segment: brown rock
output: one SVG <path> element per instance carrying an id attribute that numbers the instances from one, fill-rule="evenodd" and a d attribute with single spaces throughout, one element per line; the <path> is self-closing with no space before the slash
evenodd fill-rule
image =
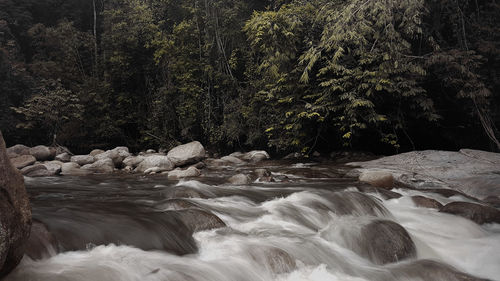
<path id="1" fill-rule="evenodd" d="M 15 168 L 20 169 L 24 168 L 33 164 L 36 162 L 36 158 L 30 155 L 23 155 L 18 157 L 10 159 L 10 161 Z"/>
<path id="2" fill-rule="evenodd" d="M 429 208 L 440 209 L 444 206 L 441 203 L 433 199 L 422 196 L 420 196 L 416 195 L 418 196 L 413 196 L 411 197 L 416 206 L 420 207 Z"/>
<path id="3" fill-rule="evenodd" d="M 51 234 L 45 225 L 41 222 L 34 220 L 31 229 L 31 233 L 26 245 L 26 255 L 35 260 L 47 258 L 56 254 L 57 245 L 55 237 Z"/>
<path id="4" fill-rule="evenodd" d="M 28 175 L 28 174 L 38 170 L 47 170 L 47 168 L 42 164 L 36 164 L 34 165 L 28 166 L 21 169 L 21 173 L 24 175 Z"/>
<path id="5" fill-rule="evenodd" d="M 29 155 L 29 150 L 30 148 L 26 146 L 21 144 L 18 144 L 11 147 L 7 148 L 7 153 L 11 159 L 12 158 L 14 157 L 10 157 L 11 155 L 17 157 L 23 155 Z"/>
<path id="6" fill-rule="evenodd" d="M 440 212 L 448 213 L 464 217 L 473 221 L 479 224 L 490 223 L 500 223 L 500 211 L 495 208 L 474 203 L 464 202 L 452 202 L 441 208 Z"/>
<path id="7" fill-rule="evenodd" d="M 388 189 L 392 189 L 394 185 L 394 180 L 393 175 L 389 172 L 374 170 L 367 170 L 369 171 L 364 171 L 360 174 L 359 179 L 359 181 L 368 183 L 369 184 L 376 187 L 384 188 Z"/>
<path id="8" fill-rule="evenodd" d="M 24 184 L 23 178 L 19 171 L 12 165 L 7 155 L 4 140 L 0 131 L 0 279 L 17 266 L 23 256 L 26 242 L 30 233 L 31 221 L 31 209 L 27 193 Z"/>
<path id="9" fill-rule="evenodd" d="M 50 160 L 54 159 L 54 158 L 56 154 L 56 149 L 41 145 L 39 145 L 29 149 L 29 153 L 33 156 L 39 161 L 43 161 Z"/>

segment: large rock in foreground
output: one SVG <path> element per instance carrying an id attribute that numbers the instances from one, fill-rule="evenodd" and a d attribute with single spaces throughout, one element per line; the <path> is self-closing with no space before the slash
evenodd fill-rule
<path id="1" fill-rule="evenodd" d="M 25 244 L 29 236 L 31 224 L 31 210 L 27 193 L 24 184 L 23 177 L 16 168 L 12 166 L 7 155 L 6 149 L 2 134 L 0 133 L 0 279 L 17 266 L 24 254 L 24 250 Z"/>
<path id="2" fill-rule="evenodd" d="M 500 154 L 496 153 L 467 149 L 463 149 L 457 152 L 432 150 L 420 151 L 415 151 L 382 158 L 375 160 L 364 162 L 355 162 L 349 163 L 346 165 L 362 167 L 356 170 L 360 173 L 371 171 L 384 171 L 392 174 L 395 180 L 417 189 L 442 188 L 449 188 L 458 190 L 470 196 L 481 199 L 491 196 L 500 196 Z"/>
<path id="3" fill-rule="evenodd" d="M 191 164 L 201 161 L 205 156 L 205 150 L 202 144 L 198 141 L 194 141 L 189 143 L 177 146 L 169 151 L 167 155 L 175 166 L 182 166 L 187 164 Z"/>

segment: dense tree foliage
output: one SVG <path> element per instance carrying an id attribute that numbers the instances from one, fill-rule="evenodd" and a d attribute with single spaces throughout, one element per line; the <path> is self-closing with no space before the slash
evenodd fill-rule
<path id="1" fill-rule="evenodd" d="M 179 143 L 195 139 L 219 150 L 271 147 L 274 151 L 311 153 L 315 150 L 330 150 L 348 148 L 372 150 L 387 153 L 410 149 L 471 147 L 496 150 L 500 149 L 498 125 L 500 121 L 500 19 L 500 5 L 491 0 L 356 0 L 342 1 L 320 0 L 264 0 L 258 1 L 230 0 L 197 0 L 185 1 L 163 0 L 0 0 L 0 126 L 9 143 L 20 142 L 29 144 L 58 142 L 77 151 L 123 144 L 136 149 L 146 147 L 170 147 Z"/>

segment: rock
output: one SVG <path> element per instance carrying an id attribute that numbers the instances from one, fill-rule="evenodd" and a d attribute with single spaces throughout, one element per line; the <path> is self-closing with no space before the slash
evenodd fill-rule
<path id="1" fill-rule="evenodd" d="M 95 156 L 103 153 L 106 151 L 99 149 L 95 149 L 93 150 L 88 154 L 91 156 L 95 157 Z"/>
<path id="2" fill-rule="evenodd" d="M 101 159 L 94 162 L 95 163 L 85 165 L 81 167 L 81 169 L 86 170 L 92 171 L 98 173 L 112 173 L 114 170 L 115 165 L 112 159 L 108 158 L 104 159 Z"/>
<path id="3" fill-rule="evenodd" d="M 71 160 L 71 155 L 65 152 L 57 155 L 56 154 L 55 160 L 57 160 L 63 162 L 70 162 Z"/>
<path id="4" fill-rule="evenodd" d="M 268 169 L 263 168 L 259 168 L 254 171 L 254 174 L 259 182 L 274 182 L 274 180 L 271 173 Z"/>
<path id="5" fill-rule="evenodd" d="M 280 274 L 287 273 L 293 271 L 297 267 L 295 259 L 289 254 L 285 251 L 279 248 L 271 246 L 269 247 L 264 247 L 260 245 L 254 247 L 250 247 L 247 251 L 253 260 L 262 266 L 268 269 L 276 274 Z"/>
<path id="6" fill-rule="evenodd" d="M 251 178 L 247 175 L 241 174 L 238 174 L 231 176 L 228 180 L 229 183 L 237 185 L 243 185 L 251 183 Z"/>
<path id="7" fill-rule="evenodd" d="M 201 161 L 205 156 L 205 150 L 201 143 L 197 141 L 194 141 L 189 143 L 177 146 L 169 151 L 167 155 L 172 162 L 176 166 L 180 166 L 195 163 Z"/>
<path id="8" fill-rule="evenodd" d="M 200 209 L 183 209 L 181 210 L 175 211 L 179 214 L 182 221 L 190 230 L 194 232 L 208 230 L 218 228 L 225 227 L 226 225 L 221 219 L 212 213 L 208 211 Z"/>
<path id="9" fill-rule="evenodd" d="M 113 163 L 114 163 L 115 167 L 120 167 L 122 164 L 122 162 L 125 158 L 130 156 L 130 154 L 127 147 L 117 147 L 111 150 L 108 150 L 105 152 L 98 154 L 95 156 L 96 160 L 103 160 L 107 158 L 108 158 L 112 159 Z"/>
<path id="10" fill-rule="evenodd" d="M 144 161 L 145 157 L 141 156 L 128 156 L 123 160 L 123 164 L 130 167 L 135 168 L 143 161 Z"/>
<path id="11" fill-rule="evenodd" d="M 29 155 L 29 147 L 28 147 L 24 145 L 18 144 L 11 147 L 7 148 L 7 154 L 9 158 L 13 158 L 18 157 L 24 155 Z"/>
<path id="12" fill-rule="evenodd" d="M 29 149 L 29 151 L 30 155 L 34 156 L 38 161 L 43 161 L 50 160 L 54 159 L 56 153 L 55 149 L 52 148 L 52 149 L 46 146 L 40 145 L 39 145 Z"/>
<path id="13" fill-rule="evenodd" d="M 409 263 L 404 263 L 397 265 L 398 266 L 391 271 L 391 276 L 395 277 L 398 280 L 431 280 L 454 281 L 488 281 L 488 280 L 475 277 L 459 271 L 453 267 L 431 260 L 419 260 Z"/>
<path id="14" fill-rule="evenodd" d="M 483 199 L 483 203 L 484 202 L 491 206 L 496 208 L 500 208 L 500 197 L 496 196 L 488 196 L 487 198 Z"/>
<path id="15" fill-rule="evenodd" d="M 170 198 L 204 198 L 202 199 L 212 198 L 216 195 L 207 190 L 201 190 L 189 187 L 179 186 L 174 189 L 172 194 L 171 194 Z"/>
<path id="16" fill-rule="evenodd" d="M 238 165 L 245 164 L 246 162 L 236 157 L 232 156 L 225 156 L 219 159 L 225 162 L 225 163 L 229 163 Z"/>
<path id="17" fill-rule="evenodd" d="M 154 174 L 164 172 L 164 169 L 163 169 L 159 167 L 153 167 L 146 169 L 144 172 L 144 174 Z"/>
<path id="18" fill-rule="evenodd" d="M 180 169 L 179 168 L 172 171 L 168 172 L 168 179 L 176 179 L 190 177 L 196 177 L 200 175 L 201 173 L 197 168 L 193 167 L 190 167 L 184 170 Z"/>
<path id="19" fill-rule="evenodd" d="M 366 170 L 368 171 L 363 171 L 359 177 L 359 181 L 368 183 L 373 186 L 388 189 L 392 189 L 394 184 L 394 179 L 392 174 L 388 172 L 383 171 L 371 170 Z"/>
<path id="20" fill-rule="evenodd" d="M 69 162 L 67 163 L 63 163 L 61 166 L 61 175 L 87 175 L 91 173 L 91 171 L 87 170 L 82 170 L 78 164 L 73 162 Z"/>
<path id="21" fill-rule="evenodd" d="M 74 162 L 80 165 L 81 166 L 94 163 L 96 160 L 93 156 L 89 155 L 76 155 L 71 157 L 71 162 Z"/>
<path id="22" fill-rule="evenodd" d="M 270 158 L 269 154 L 265 151 L 261 150 L 255 150 L 245 153 L 242 157 L 241 155 L 241 159 L 255 163 Z"/>
<path id="23" fill-rule="evenodd" d="M 24 175 L 30 176 L 28 174 L 38 170 L 47 170 L 47 168 L 42 164 L 37 164 L 29 166 L 28 166 L 21 169 L 21 173 Z"/>
<path id="24" fill-rule="evenodd" d="M 440 212 L 448 213 L 464 217 L 473 221 L 479 224 L 490 223 L 500 223 L 500 211 L 495 208 L 474 203 L 464 202 L 450 202 L 440 209 Z"/>
<path id="25" fill-rule="evenodd" d="M 172 199 L 168 199 L 159 204 L 155 206 L 157 209 L 164 210 L 179 210 L 193 208 L 201 208 L 198 205 L 188 200 L 179 198 L 176 198 Z"/>
<path id="26" fill-rule="evenodd" d="M 294 159 L 298 159 L 302 157 L 302 155 L 300 153 L 296 152 L 295 153 L 291 153 L 287 155 L 284 157 L 282 158 L 285 160 Z"/>
<path id="27" fill-rule="evenodd" d="M 27 193 L 24 184 L 23 177 L 20 173 L 11 163 L 7 155 L 5 144 L 1 131 L 0 134 L 0 280 L 18 265 L 22 258 L 24 253 L 25 245 L 29 237 L 31 224 L 31 209 Z"/>
<path id="28" fill-rule="evenodd" d="M 203 162 L 198 162 L 194 164 L 189 167 L 194 167 L 198 169 L 202 169 L 206 167 L 206 164 Z"/>
<path id="29" fill-rule="evenodd" d="M 464 149 L 457 152 L 432 150 L 420 151 L 415 151 L 382 158 L 373 161 L 349 163 L 346 165 L 362 167 L 356 170 L 361 171 L 374 169 L 383 170 L 392 173 L 396 181 L 402 182 L 416 189 L 439 187 L 447 188 L 457 190 L 475 198 L 481 199 L 491 196 L 500 196 L 500 175 L 499 171 L 500 159 L 500 154 L 476 150 Z"/>
<path id="30" fill-rule="evenodd" d="M 152 154 L 157 152 L 153 149 L 149 149 L 145 151 L 147 152 L 145 153 Z"/>
<path id="31" fill-rule="evenodd" d="M 144 172 L 148 169 L 155 167 L 157 167 L 161 169 L 161 171 L 169 171 L 173 169 L 175 165 L 169 160 L 171 159 L 167 156 L 159 155 L 152 155 L 145 157 L 145 159 L 139 164 L 135 170 L 137 172 Z"/>
<path id="32" fill-rule="evenodd" d="M 376 220 L 362 227 L 358 243 L 354 247 L 354 251 L 364 257 L 379 265 L 398 262 L 404 259 L 411 258 L 416 256 L 416 248 L 414 243 L 406 230 L 400 225 L 394 222 L 386 220 Z"/>
<path id="33" fill-rule="evenodd" d="M 41 222 L 34 220 L 31 229 L 30 236 L 27 242 L 25 254 L 32 259 L 37 260 L 41 259 L 48 258 L 56 254 L 57 244 L 55 237 L 50 233 L 45 225 Z"/>
<path id="34" fill-rule="evenodd" d="M 60 154 L 67 153 L 69 155 L 73 155 L 70 150 L 66 147 L 62 146 L 58 145 L 60 146 L 55 147 L 55 151 L 56 153 L 54 154 L 58 155 Z"/>
<path id="35" fill-rule="evenodd" d="M 50 172 L 54 175 L 58 175 L 61 171 L 61 167 L 63 163 L 59 161 L 53 160 L 55 161 L 51 161 L 43 163 L 43 164 L 47 169 Z"/>
<path id="36" fill-rule="evenodd" d="M 10 161 L 15 168 L 20 169 L 25 168 L 23 167 L 29 166 L 35 163 L 36 162 L 36 158 L 30 155 L 23 155 L 18 157 L 10 159 Z"/>
<path id="37" fill-rule="evenodd" d="M 416 206 L 420 207 L 429 208 L 440 209 L 444 206 L 441 203 L 436 200 L 422 196 L 417 196 L 411 196 L 412 200 Z"/>
<path id="38" fill-rule="evenodd" d="M 402 197 L 403 196 L 399 193 L 395 192 L 389 190 L 368 185 L 361 185 L 363 186 L 358 186 L 357 188 L 360 192 L 369 193 L 373 193 L 378 194 L 384 198 L 385 200 L 394 199 Z"/>

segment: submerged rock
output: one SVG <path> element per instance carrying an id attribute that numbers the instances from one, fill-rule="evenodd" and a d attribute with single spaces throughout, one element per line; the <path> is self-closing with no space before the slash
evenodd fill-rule
<path id="1" fill-rule="evenodd" d="M 65 152 L 63 153 L 59 154 L 55 157 L 55 161 L 56 160 L 63 162 L 70 162 L 71 160 L 71 155 Z"/>
<path id="2" fill-rule="evenodd" d="M 175 166 L 182 166 L 188 164 L 192 164 L 198 162 L 204 158 L 205 158 L 205 150 L 202 144 L 198 141 L 194 141 L 189 143 L 177 146 L 169 151 L 167 155 L 172 162 Z"/>
<path id="3" fill-rule="evenodd" d="M 6 149 L 7 154 L 9 158 L 13 158 L 18 157 L 24 155 L 29 155 L 29 150 L 30 148 L 26 146 L 21 144 L 16 144 L 18 145 L 15 145 Z"/>
<path id="4" fill-rule="evenodd" d="M 31 224 L 31 209 L 27 193 L 24 184 L 23 176 L 19 172 L 11 163 L 7 155 L 5 144 L 3 138 L 1 131 L 0 134 L 0 279 L 7 274 L 18 265 L 22 258 L 24 253 L 25 245 L 29 236 Z"/>
<path id="5" fill-rule="evenodd" d="M 209 230 L 217 228 L 225 227 L 226 225 L 221 219 L 212 213 L 208 211 L 200 209 L 183 209 L 175 212 L 180 215 L 180 218 L 183 222 L 192 232 L 196 232 L 200 231 Z"/>
<path id="6" fill-rule="evenodd" d="M 30 236 L 27 242 L 25 254 L 32 259 L 37 260 L 41 259 L 48 258 L 56 254 L 57 244 L 55 237 L 51 234 L 47 228 L 42 222 L 33 219 L 33 223 L 31 229 Z"/>
<path id="7" fill-rule="evenodd" d="M 391 199 L 399 198 L 403 196 L 399 193 L 395 192 L 382 188 L 366 185 L 361 185 L 363 186 L 358 186 L 357 188 L 360 192 L 369 193 L 373 193 L 378 194 L 383 198 L 386 200 Z"/>
<path id="8" fill-rule="evenodd" d="M 81 169 L 85 170 L 89 170 L 98 173 L 112 173 L 114 170 L 115 165 L 114 164 L 113 160 L 109 158 L 104 158 L 106 159 L 101 159 L 91 164 L 88 164 L 81 167 Z"/>
<path id="9" fill-rule="evenodd" d="M 451 202 L 442 207 L 440 211 L 464 217 L 473 221 L 479 224 L 490 223 L 500 223 L 500 210 L 495 208 L 474 203 L 464 202 Z"/>

